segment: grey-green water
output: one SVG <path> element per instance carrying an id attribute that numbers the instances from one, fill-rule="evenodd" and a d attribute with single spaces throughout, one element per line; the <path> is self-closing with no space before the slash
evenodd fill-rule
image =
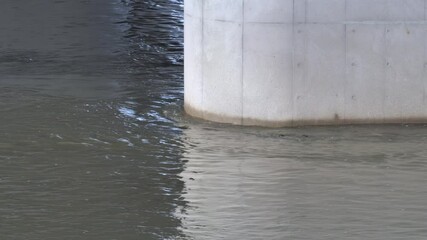
<path id="1" fill-rule="evenodd" d="M 427 239 L 427 127 L 422 125 L 324 127 L 289 129 L 267 129 L 226 126 L 192 120 L 182 114 L 183 38 L 183 0 L 20 0 L 1 0 L 0 8 L 0 239 L 124 239 Z"/>

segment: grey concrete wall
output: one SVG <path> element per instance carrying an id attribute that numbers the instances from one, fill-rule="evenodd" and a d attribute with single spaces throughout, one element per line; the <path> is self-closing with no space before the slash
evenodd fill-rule
<path id="1" fill-rule="evenodd" d="M 427 0 L 185 0 L 185 109 L 190 115 L 214 121 L 248 125 L 281 126 L 292 126 L 309 124 L 384 123 L 415 122 L 427 122 L 426 94 L 427 84 L 427 46 Z"/>

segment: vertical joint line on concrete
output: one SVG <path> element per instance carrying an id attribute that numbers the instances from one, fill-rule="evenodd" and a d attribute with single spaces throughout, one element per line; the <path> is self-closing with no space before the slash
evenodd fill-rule
<path id="1" fill-rule="evenodd" d="M 426 6 L 427 8 L 426 2 L 427 0 L 424 0 L 424 19 L 422 20 L 426 21 L 427 20 L 426 17 Z"/>
<path id="2" fill-rule="evenodd" d="M 294 106 L 295 102 L 294 97 L 295 99 L 294 92 L 294 88 L 295 70 L 296 66 L 295 57 L 295 21 L 295 0 L 293 0 L 292 7 L 293 8 L 292 13 L 292 73 L 290 97 L 291 97 L 291 108 L 292 106 L 291 113 L 291 126 L 295 125 L 294 124 Z"/>
<path id="3" fill-rule="evenodd" d="M 426 56 L 426 52 L 427 48 L 426 47 L 426 43 L 424 43 L 423 46 L 424 51 L 423 56 L 423 75 L 426 76 L 426 67 L 427 67 L 426 63 L 427 61 Z M 426 79 L 424 79 L 423 90 L 423 102 L 425 105 L 426 101 L 426 90 L 427 85 L 426 83 Z M 426 5 L 427 0 L 424 0 L 424 21 L 426 21 L 426 11 L 427 3 Z M 426 36 L 426 32 L 424 29 L 423 34 L 424 34 L 423 39 L 426 39 L 427 35 Z"/>
<path id="4" fill-rule="evenodd" d="M 242 34 L 241 39 L 242 43 L 241 48 L 241 57 L 242 61 L 241 68 L 241 115 L 240 124 L 244 125 L 243 124 L 244 122 L 243 118 L 244 120 L 244 44 L 245 24 L 245 0 L 242 0 Z"/>
<path id="5" fill-rule="evenodd" d="M 308 0 L 305 0 L 304 7 L 304 23 L 308 23 L 307 22 L 308 16 L 307 18 L 308 14 Z"/>
<path id="6" fill-rule="evenodd" d="M 344 23 L 344 31 L 345 51 L 345 64 L 344 87 L 344 97 L 343 95 L 344 101 L 343 105 L 344 107 L 343 111 L 344 117 L 343 115 L 344 121 L 347 119 L 347 112 L 346 108 L 347 104 L 346 105 L 347 100 L 348 80 L 348 68 L 349 70 L 348 63 L 348 42 L 347 27 L 347 23 Z M 347 20 L 347 0 L 345 0 L 344 5 L 344 18 L 346 22 Z"/>
<path id="7" fill-rule="evenodd" d="M 389 8 L 388 1 L 385 1 L 384 10 L 386 19 L 388 19 L 390 15 L 389 14 Z"/>
<path id="8" fill-rule="evenodd" d="M 388 70 L 388 54 L 387 39 L 388 25 L 385 25 L 383 33 L 384 37 L 383 36 L 384 44 L 384 62 L 383 67 L 384 65 L 384 69 L 383 88 L 382 86 L 383 91 L 382 108 L 382 121 L 385 121 L 385 104 L 387 91 L 386 86 L 388 78 L 387 74 Z"/>
<path id="9" fill-rule="evenodd" d="M 204 80 L 205 82 L 204 75 L 204 64 L 203 64 L 205 52 L 204 35 L 204 29 L 205 21 L 204 16 L 205 4 L 205 0 L 201 0 L 202 4 L 201 5 L 202 10 L 201 13 L 201 37 L 201 52 L 202 50 L 201 57 L 201 101 L 201 108 L 202 106 L 201 113 L 203 118 L 205 118 L 205 114 L 204 97 Z"/>
<path id="10" fill-rule="evenodd" d="M 426 44 L 424 41 L 423 46 L 423 76 L 426 76 L 426 53 L 427 47 L 426 49 Z M 423 102 L 425 105 L 426 99 L 426 82 L 424 78 L 423 85 Z M 424 29 L 423 34 L 423 39 L 426 39 L 426 32 Z M 426 2 L 425 0 L 424 3 Z"/>

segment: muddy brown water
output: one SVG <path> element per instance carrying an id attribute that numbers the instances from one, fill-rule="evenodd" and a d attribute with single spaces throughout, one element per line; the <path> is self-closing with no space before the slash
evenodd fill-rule
<path id="1" fill-rule="evenodd" d="M 183 85 L 183 0 L 171 0 L 69 0 L 1 0 L 0 5 L 0 239 L 26 239 L 256 239 L 427 239 L 427 128 L 423 125 L 312 127 L 289 129 L 252 128 L 221 125 L 190 119 L 182 113 Z"/>

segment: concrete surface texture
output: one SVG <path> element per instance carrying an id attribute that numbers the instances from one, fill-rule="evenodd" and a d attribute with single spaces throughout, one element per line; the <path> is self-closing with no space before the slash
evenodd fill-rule
<path id="1" fill-rule="evenodd" d="M 427 122 L 426 92 L 427 86 L 427 23 L 426 19 L 427 0 L 185 0 L 185 109 L 189 115 L 213 121 L 246 125 L 281 126 L 362 123 L 380 123 Z"/>

